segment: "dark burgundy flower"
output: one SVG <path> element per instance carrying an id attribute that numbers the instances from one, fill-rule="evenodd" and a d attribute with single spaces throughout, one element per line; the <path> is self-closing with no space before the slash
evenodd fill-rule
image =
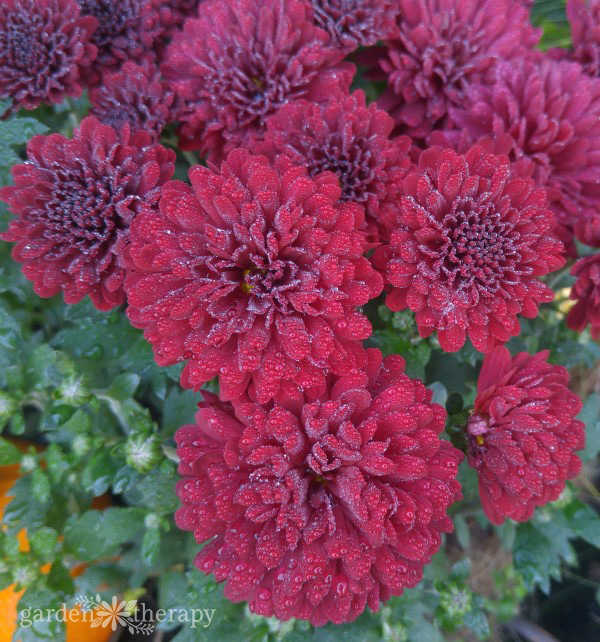
<path id="1" fill-rule="evenodd" d="M 480 373 L 473 413 L 467 425 L 468 453 L 469 464 L 478 471 L 480 496 L 486 516 L 495 524 L 501 524 L 507 516 L 516 521 L 525 521 L 531 518 L 536 507 L 557 499 L 565 487 L 565 480 L 575 477 L 580 471 L 581 461 L 573 452 L 585 446 L 584 424 L 575 418 L 583 406 L 577 395 L 568 389 L 569 374 L 565 368 L 547 363 L 549 350 L 532 355 L 523 352 L 512 357 L 506 347 L 497 347 L 485 357 Z"/>
<path id="2" fill-rule="evenodd" d="M 600 252 L 579 259 L 572 268 L 571 273 L 577 279 L 571 291 L 571 299 L 576 301 L 575 305 L 570 309 L 567 318 L 567 326 L 578 332 L 582 332 L 589 323 L 593 339 L 600 339 Z"/>
<path id="3" fill-rule="evenodd" d="M 99 84 L 104 73 L 118 70 L 125 61 L 130 60 L 137 63 L 152 62 L 155 57 L 153 46 L 162 33 L 162 26 L 153 0 L 78 0 L 83 15 L 94 16 L 98 21 L 98 27 L 94 34 L 93 41 L 98 49 L 98 55 L 87 78 L 88 84 L 92 86 Z"/>
<path id="4" fill-rule="evenodd" d="M 398 3 L 393 0 L 307 0 L 312 7 L 314 23 L 328 33 L 330 37 L 330 44 L 347 52 L 353 51 L 360 46 L 373 46 L 379 41 L 390 37 L 396 28 L 396 20 L 399 10 Z"/>
<path id="5" fill-rule="evenodd" d="M 569 58 L 581 64 L 586 74 L 595 77 L 600 77 L 600 0 L 568 0 L 566 9 L 568 18 L 571 25 L 571 31 L 573 50 L 568 54 Z"/>
<path id="6" fill-rule="evenodd" d="M 176 489 L 183 505 L 175 515 L 179 528 L 193 531 L 198 543 L 210 539 L 194 560 L 199 569 L 225 583 L 225 597 L 235 602 L 246 600 L 252 612 L 285 620 L 293 617 L 308 620 L 315 625 L 353 621 L 368 606 L 376 612 L 381 602 L 420 582 L 424 566 L 441 545 L 441 534 L 453 530 L 446 512 L 449 505 L 462 497 L 456 477 L 462 454 L 438 436 L 444 430 L 445 410 L 431 401 L 432 393 L 420 382 L 403 375 L 404 361 L 397 355 L 382 360 L 380 351 L 371 348 L 367 367 L 343 378 L 329 377 L 328 389 L 317 399 L 284 397 L 280 402 L 263 406 L 251 403 L 220 404 L 209 395 L 196 416 L 196 424 L 182 427 L 176 435 L 182 478 Z"/>
<path id="7" fill-rule="evenodd" d="M 331 171 L 338 176 L 342 190 L 341 200 L 361 203 L 365 206 L 369 229 L 375 241 L 379 235 L 378 230 L 384 231 L 384 220 L 392 216 L 390 210 L 395 210 L 402 179 L 413 165 L 409 157 L 411 142 L 406 136 L 393 140 L 389 137 L 395 124 L 388 115 L 373 104 L 367 107 L 364 92 L 358 91 L 351 95 L 337 95 L 325 104 L 320 105 L 304 100 L 295 101 L 284 106 L 273 116 L 268 119 L 264 144 L 256 146 L 258 150 L 273 159 L 279 154 L 284 153 L 296 163 L 306 166 L 311 176 L 316 176 L 325 171 Z"/>
<path id="8" fill-rule="evenodd" d="M 377 58 L 379 66 L 387 76 L 388 87 L 380 99 L 380 106 L 394 118 L 401 131 L 417 137 L 424 137 L 436 126 L 443 122 L 450 106 L 464 104 L 467 89 L 472 85 L 494 83 L 494 69 L 499 61 L 518 59 L 537 43 L 539 32 L 531 27 L 527 10 L 513 0 L 399 0 L 400 14 L 398 31 L 386 44 Z"/>
<path id="9" fill-rule="evenodd" d="M 371 325 L 356 308 L 381 293 L 382 281 L 363 254 L 367 247 L 364 233 L 358 230 L 364 222 L 363 208 L 353 203 L 339 203 L 340 189 L 336 178 L 330 173 L 312 180 L 304 167 L 294 166 L 283 156 L 272 166 L 265 156 L 252 156 L 244 150 L 233 150 L 221 165 L 221 173 L 199 166 L 190 169 L 191 187 L 175 180 L 164 187 L 159 213 L 146 212 L 135 220 L 127 262 L 133 271 L 127 279 L 130 321 L 145 330 L 145 337 L 154 345 L 156 361 L 162 366 L 189 359 L 182 375 L 182 385 L 195 388 L 219 374 L 222 399 L 233 399 L 242 395 L 251 381 L 256 387 L 258 402 L 266 402 L 278 392 L 284 379 L 320 393 L 324 385 L 324 368 L 340 373 L 363 363 L 364 351 L 359 341 L 371 335 Z"/>
<path id="10" fill-rule="evenodd" d="M 183 24 L 188 17 L 196 17 L 198 12 L 198 8 L 203 0 L 157 0 L 157 9 L 159 13 L 161 23 L 165 31 L 164 35 L 168 37 L 172 36 L 176 30 L 181 28 Z"/>
<path id="11" fill-rule="evenodd" d="M 127 61 L 119 72 L 104 74 L 101 85 L 90 92 L 91 113 L 104 123 L 119 131 L 125 123 L 129 124 L 132 132 L 146 130 L 156 141 L 165 126 L 171 119 L 171 110 L 174 98 L 173 93 L 161 82 L 157 68 L 149 65 L 141 66 Z"/>
<path id="12" fill-rule="evenodd" d="M 327 46 L 328 36 L 308 19 L 309 8 L 303 0 L 239 0 L 235 3 L 208 0 L 203 3 L 200 18 L 187 21 L 183 32 L 177 34 L 168 50 L 163 69 L 184 106 L 180 114 L 182 146 L 189 149 L 199 149 L 212 160 L 219 161 L 226 152 L 238 146 L 251 146 L 253 140 L 262 136 L 266 119 L 290 100 L 304 98 L 318 102 L 324 100 L 340 89 L 348 90 L 355 67 L 348 63 L 339 63 L 344 53 Z"/>
<path id="13" fill-rule="evenodd" d="M 408 176 L 403 183 L 404 194 L 399 201 L 397 225 L 388 244 L 377 249 L 373 258 L 374 264 L 383 271 L 391 290 L 385 303 L 393 310 L 412 309 L 415 313 L 420 335 L 426 337 L 437 331 L 442 350 L 455 351 L 463 347 L 467 334 L 476 349 L 483 352 L 519 333 L 518 313 L 531 319 L 537 315 L 539 303 L 553 300 L 553 292 L 537 278 L 560 268 L 565 262 L 561 255 L 562 245 L 552 234 L 555 219 L 547 207 L 547 198 L 543 189 L 535 189 L 531 178 L 510 178 L 509 158 L 486 153 L 476 145 L 463 156 L 450 149 L 432 148 L 422 153 L 419 160 L 419 171 Z"/>
<path id="14" fill-rule="evenodd" d="M 80 84 L 80 75 L 96 56 L 96 48 L 90 41 L 97 23 L 94 18 L 81 16 L 77 2 L 73 0 L 3 0 L 0 6 L 0 99 L 11 99 L 13 111 L 21 108 L 34 109 L 44 102 L 59 103 L 67 96 L 79 96 L 83 90 Z"/>
<path id="15" fill-rule="evenodd" d="M 600 149 L 600 80 L 587 77 L 578 64 L 555 61 L 535 56 L 501 65 L 497 68 L 498 80 L 492 87 L 474 87 L 470 92 L 470 106 L 465 109 L 451 109 L 451 116 L 458 126 L 465 128 L 471 143 L 485 136 L 502 142 L 508 150 L 511 161 L 519 163 L 534 178 L 536 185 L 546 188 L 552 208 L 559 223 L 571 231 L 578 221 L 589 216 L 600 208 L 600 155 L 596 150 Z"/>
<path id="16" fill-rule="evenodd" d="M 131 222 L 142 207 L 157 202 L 161 185 L 172 176 L 174 165 L 174 152 L 152 144 L 149 135 L 141 131 L 131 138 L 127 126 L 119 134 L 90 116 L 75 130 L 73 139 L 69 140 L 58 134 L 34 137 L 27 146 L 28 162 L 14 166 L 12 172 L 15 186 L 1 188 L 0 197 L 17 217 L 1 237 L 5 241 L 17 242 L 12 254 L 15 260 L 23 264 L 23 274 L 34 283 L 34 289 L 39 296 L 49 297 L 63 290 L 66 303 L 76 303 L 88 294 L 96 307 L 105 310 L 125 302 L 123 288 L 124 270 L 120 267 L 118 258 L 127 239 Z"/>

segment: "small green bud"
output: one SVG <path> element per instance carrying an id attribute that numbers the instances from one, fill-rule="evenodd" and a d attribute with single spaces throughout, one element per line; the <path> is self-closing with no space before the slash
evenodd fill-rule
<path id="1" fill-rule="evenodd" d="M 160 527 L 161 520 L 160 516 L 154 513 L 150 513 L 146 515 L 144 522 L 146 529 L 155 529 Z"/>
<path id="2" fill-rule="evenodd" d="M 141 435 L 137 435 L 129 438 L 126 444 L 126 460 L 128 464 L 140 473 L 144 473 L 148 472 L 155 467 L 160 461 L 162 457 L 162 452 L 160 444 L 156 437 L 152 436 L 147 437 Z"/>
<path id="3" fill-rule="evenodd" d="M 83 434 L 81 435 L 76 435 L 72 443 L 72 449 L 75 454 L 80 458 L 91 450 L 93 443 L 92 438 L 88 435 Z"/>
<path id="4" fill-rule="evenodd" d="M 440 606 L 450 619 L 455 619 L 469 612 L 472 607 L 472 595 L 468 588 L 462 588 L 456 585 L 450 585 L 447 589 L 440 594 Z"/>
<path id="5" fill-rule="evenodd" d="M 82 379 L 77 377 L 70 377 L 62 382 L 59 388 L 58 392 L 61 398 L 67 403 L 73 405 L 79 405 L 89 396 L 89 392 Z"/>
<path id="6" fill-rule="evenodd" d="M 37 579 L 39 572 L 35 564 L 31 563 L 23 562 L 15 566 L 12 571 L 13 581 L 18 587 L 27 587 L 33 583 Z"/>
<path id="7" fill-rule="evenodd" d="M 25 454 L 21 459 L 20 465 L 22 473 L 28 473 L 32 472 L 36 469 L 38 465 L 37 458 L 34 454 Z"/>

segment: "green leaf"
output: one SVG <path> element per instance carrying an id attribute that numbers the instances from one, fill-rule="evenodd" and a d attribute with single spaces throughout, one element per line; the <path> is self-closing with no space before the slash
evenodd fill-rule
<path id="1" fill-rule="evenodd" d="M 13 115 L 6 120 L 0 120 L 0 167 L 7 167 L 20 161 L 19 157 L 12 148 L 28 141 L 35 135 L 45 133 L 48 128 L 43 124 L 33 118 L 27 117 L 22 117 Z M 0 101 L 0 116 L 4 114 L 8 109 L 11 104 L 7 101 Z"/>
<path id="2" fill-rule="evenodd" d="M 471 570 L 471 561 L 469 558 L 465 558 L 454 564 L 451 570 L 451 575 L 453 579 L 459 580 L 463 580 L 469 577 Z"/>
<path id="3" fill-rule="evenodd" d="M 113 382 L 106 392 L 106 395 L 118 401 L 124 401 L 132 397 L 136 391 L 140 381 L 139 375 L 132 373 L 123 373 L 115 378 Z"/>
<path id="4" fill-rule="evenodd" d="M 143 527 L 145 511 L 139 508 L 127 507 L 112 507 L 103 511 L 89 510 L 79 516 L 73 516 L 67 520 L 64 532 L 64 549 L 83 561 L 92 560 L 117 554 L 123 544 L 133 540 Z"/>
<path id="5" fill-rule="evenodd" d="M 21 460 L 22 454 L 19 448 L 5 438 L 0 438 L 0 466 L 4 466 L 16 464 Z"/>
<path id="6" fill-rule="evenodd" d="M 32 472 L 32 492 L 35 498 L 39 500 L 42 503 L 46 503 L 50 496 L 51 486 L 47 474 L 42 469 L 38 468 Z"/>
<path id="7" fill-rule="evenodd" d="M 455 534 L 459 544 L 463 550 L 468 550 L 471 542 L 470 533 L 469 527 L 465 518 L 459 513 L 454 518 Z"/>
<path id="8" fill-rule="evenodd" d="M 44 613 L 51 609 L 54 613 L 61 609 L 64 595 L 62 591 L 53 590 L 45 586 L 29 587 L 18 602 L 18 626 L 13 638 L 22 642 L 38 642 L 42 640 L 48 640 L 52 642 L 57 642 L 65 639 L 64 624 L 53 618 L 46 618 L 41 621 L 35 621 L 33 617 L 36 609 Z"/>
<path id="9" fill-rule="evenodd" d="M 575 535 L 585 540 L 594 546 L 600 549 L 600 517 L 596 511 L 590 506 L 578 500 L 574 500 L 565 508 L 565 513 L 568 518 L 574 534 Z"/>
<path id="10" fill-rule="evenodd" d="M 85 490 L 89 491 L 95 496 L 99 496 L 107 492 L 118 469 L 119 461 L 114 458 L 109 451 L 104 450 L 94 453 L 88 462 L 83 472 L 82 479 L 82 485 Z"/>
<path id="11" fill-rule="evenodd" d="M 380 348 L 384 356 L 392 354 L 400 354 L 406 361 L 406 374 L 411 377 L 423 380 L 425 377 L 425 367 L 429 360 L 431 355 L 431 349 L 428 343 L 422 340 L 416 343 L 404 337 L 396 331 L 391 329 L 376 330 L 367 342 Z"/>
<path id="12" fill-rule="evenodd" d="M 58 547 L 58 534 L 54 529 L 47 527 L 43 527 L 38 530 L 29 533 L 29 539 L 31 550 L 46 562 L 50 560 L 54 555 Z"/>
<path id="13" fill-rule="evenodd" d="M 161 536 L 161 532 L 159 528 L 150 528 L 145 531 L 143 538 L 141 553 L 143 562 L 148 566 L 151 567 L 155 564 L 160 550 Z"/>
<path id="14" fill-rule="evenodd" d="M 600 395 L 593 393 L 586 400 L 578 418 L 586 424 L 586 448 L 579 454 L 583 461 L 588 461 L 596 457 L 600 450 Z"/>
<path id="15" fill-rule="evenodd" d="M 570 541 L 574 534 L 567 516 L 558 508 L 550 505 L 543 508 L 538 509 L 533 519 L 528 522 L 518 525 L 513 552 L 513 557 L 515 569 L 523 578 L 526 587 L 530 590 L 538 585 L 544 593 L 549 594 L 551 579 L 560 579 L 562 562 L 573 565 L 576 561 L 576 555 Z"/>

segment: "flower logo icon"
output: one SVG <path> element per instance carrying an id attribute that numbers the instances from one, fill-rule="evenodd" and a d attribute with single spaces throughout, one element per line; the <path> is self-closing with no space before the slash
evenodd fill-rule
<path id="1" fill-rule="evenodd" d="M 100 601 L 100 606 L 96 611 L 97 616 L 92 623 L 92 627 L 102 626 L 104 628 L 111 627 L 112 631 L 116 631 L 118 624 L 125 627 L 130 623 L 126 620 L 131 617 L 136 610 L 137 604 L 136 600 L 118 602 L 117 597 L 113 596 L 110 605 L 105 601 Z"/>
<path id="2" fill-rule="evenodd" d="M 95 598 L 91 597 L 81 596 L 76 600 L 76 604 L 86 610 L 93 610 L 94 618 L 91 622 L 92 628 L 100 627 L 105 628 L 110 627 L 113 632 L 120 626 L 126 629 L 131 633 L 140 633 L 148 635 L 152 633 L 154 626 L 154 622 L 138 621 L 135 618 L 137 607 L 137 600 L 120 600 L 117 596 L 113 596 L 111 602 L 103 601 L 98 593 Z"/>

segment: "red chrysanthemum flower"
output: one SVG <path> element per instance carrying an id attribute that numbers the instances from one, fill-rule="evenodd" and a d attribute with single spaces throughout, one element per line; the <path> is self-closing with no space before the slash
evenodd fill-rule
<path id="1" fill-rule="evenodd" d="M 347 52 L 353 51 L 360 46 L 371 46 L 390 37 L 396 29 L 396 20 L 399 10 L 398 3 L 391 0 L 307 0 L 311 6 L 314 23 L 328 33 L 330 37 L 330 45 L 341 49 Z"/>
<path id="2" fill-rule="evenodd" d="M 370 349 L 368 366 L 347 377 L 330 377 L 328 388 L 317 400 L 283 398 L 280 402 L 266 406 L 239 402 L 234 410 L 207 397 L 196 416 L 196 424 L 182 427 L 176 435 L 182 478 L 176 489 L 183 505 L 175 515 L 179 528 L 193 531 L 198 542 L 213 538 L 196 557 L 196 566 L 225 584 L 225 597 L 235 602 L 246 600 L 252 612 L 285 620 L 293 617 L 308 620 L 318 627 L 330 621 L 337 624 L 354 620 L 368 606 L 375 612 L 384 601 L 421 581 L 424 566 L 441 545 L 441 534 L 453 530 L 446 512 L 449 505 L 462 497 L 456 477 L 462 454 L 438 436 L 444 430 L 445 410 L 431 401 L 432 394 L 422 383 L 403 374 L 404 360 L 395 355 L 382 360 L 379 350 Z"/>
<path id="3" fill-rule="evenodd" d="M 568 0 L 566 9 L 568 18 L 571 25 L 571 31 L 573 50 L 567 55 L 571 59 L 581 64 L 586 74 L 595 77 L 600 77 L 600 0 Z"/>
<path id="4" fill-rule="evenodd" d="M 164 187 L 159 211 L 142 214 L 133 224 L 127 262 L 133 270 L 126 283 L 129 305 L 128 315 L 134 326 L 144 328 L 146 337 L 154 346 L 156 359 L 160 366 L 190 359 L 182 374 L 182 385 L 195 388 L 219 374 L 222 398 L 237 399 L 253 381 L 259 403 L 267 401 L 277 393 L 284 379 L 320 393 L 324 385 L 324 368 L 339 373 L 362 364 L 365 354 L 360 342 L 372 333 L 368 319 L 355 309 L 380 293 L 383 282 L 363 254 L 367 247 L 364 232 L 358 231 L 365 221 L 362 207 L 353 203 L 339 203 L 340 189 L 335 175 L 327 174 L 312 180 L 305 169 L 280 156 L 273 167 L 265 156 L 252 156 L 244 150 L 233 150 L 221 165 L 221 173 L 199 166 L 190 169 L 191 187 L 175 180 Z"/>
<path id="5" fill-rule="evenodd" d="M 34 109 L 44 102 L 59 103 L 67 96 L 79 96 L 83 90 L 80 84 L 80 76 L 83 70 L 90 65 L 97 52 L 90 39 L 96 27 L 96 20 L 91 17 L 81 17 L 77 2 L 73 0 L 3 0 L 0 6 L 0 99 L 11 99 L 13 111 L 21 108 Z"/>
<path id="6" fill-rule="evenodd" d="M 384 272 L 391 290 L 385 303 L 393 310 L 409 308 L 415 312 L 420 335 L 426 337 L 436 330 L 443 351 L 455 351 L 463 347 L 467 334 L 476 349 L 483 352 L 519 333 L 518 314 L 531 318 L 536 317 L 539 303 L 553 300 L 553 291 L 536 278 L 561 267 L 565 263 L 561 253 L 562 245 L 552 234 L 555 219 L 548 209 L 544 189 L 535 189 L 531 178 L 510 178 L 510 165 L 507 157 L 488 154 L 476 145 L 463 156 L 450 149 L 432 148 L 421 153 L 418 172 L 410 174 L 403 182 L 404 195 L 400 198 L 396 230 L 392 231 L 390 243 L 377 249 L 373 258 L 374 264 Z"/>
<path id="7" fill-rule="evenodd" d="M 380 228 L 384 233 L 384 223 L 391 215 L 389 209 L 395 209 L 402 180 L 412 166 L 409 156 L 412 141 L 406 136 L 393 140 L 389 137 L 394 126 L 392 119 L 373 104 L 367 107 L 364 92 L 357 91 L 350 95 L 337 95 L 325 104 L 320 105 L 304 100 L 295 101 L 283 107 L 267 121 L 267 130 L 264 143 L 257 146 L 257 150 L 273 159 L 279 154 L 284 153 L 296 163 L 306 166 L 311 176 L 316 176 L 325 171 L 331 171 L 338 176 L 342 190 L 341 200 L 357 202 L 365 206 L 368 226 L 373 239 L 377 240 Z"/>
<path id="8" fill-rule="evenodd" d="M 537 43 L 539 32 L 531 27 L 527 10 L 512 0 L 399 0 L 400 14 L 398 32 L 375 59 L 387 77 L 388 87 L 380 99 L 380 106 L 394 118 L 401 131 L 422 138 L 444 121 L 450 106 L 463 104 L 469 85 L 494 83 L 494 68 L 499 61 L 518 59 Z"/>
<path id="9" fill-rule="evenodd" d="M 591 327 L 591 334 L 594 339 L 600 338 L 600 253 L 596 253 L 577 260 L 570 273 L 577 279 L 572 288 L 570 298 L 576 301 L 575 305 L 570 309 L 567 318 L 568 327 L 578 332 L 582 332 L 589 323 Z"/>
<path id="10" fill-rule="evenodd" d="M 78 0 L 82 14 L 97 17 L 98 25 L 92 40 L 98 49 L 98 54 L 87 78 L 88 85 L 95 86 L 101 82 L 102 74 L 112 71 L 118 71 L 123 63 L 128 60 L 138 63 L 152 62 L 156 56 L 153 47 L 156 41 L 162 34 L 162 26 L 153 0 L 87 0 Z"/>
<path id="11" fill-rule="evenodd" d="M 480 373 L 473 413 L 467 425 L 468 455 L 469 464 L 478 471 L 480 496 L 486 516 L 495 524 L 500 524 L 507 517 L 517 521 L 525 521 L 532 517 L 535 507 L 557 499 L 565 487 L 565 480 L 575 477 L 580 471 L 581 461 L 573 452 L 585 446 L 584 424 L 575 418 L 583 406 L 577 395 L 568 389 L 568 373 L 565 367 L 547 364 L 548 350 L 532 356 L 523 352 L 512 357 L 507 349 L 501 345 L 486 356 Z"/>
<path id="12" fill-rule="evenodd" d="M 497 69 L 498 79 L 493 87 L 474 87 L 470 93 L 470 108 L 451 110 L 452 119 L 466 131 L 472 143 L 485 136 L 501 142 L 510 150 L 509 158 L 527 170 L 539 187 L 545 187 L 558 222 L 571 232 L 577 222 L 600 209 L 600 155 L 596 152 L 600 147 L 600 80 L 588 78 L 577 63 L 552 61 L 537 56 L 501 65 Z"/>
<path id="13" fill-rule="evenodd" d="M 124 270 L 120 267 L 118 259 L 128 235 L 129 225 L 142 206 L 157 203 L 161 185 L 173 175 L 175 153 L 158 146 L 152 146 L 150 137 L 142 131 L 131 138 L 127 126 L 119 134 L 90 116 L 75 130 L 73 139 L 69 140 L 58 134 L 33 137 L 27 148 L 28 162 L 14 166 L 12 172 L 15 186 L 0 189 L 0 199 L 6 202 L 17 217 L 1 237 L 5 241 L 17 242 L 12 254 L 15 260 L 23 264 L 23 274 L 34 283 L 34 290 L 39 296 L 50 297 L 63 290 L 66 303 L 76 303 L 88 294 L 96 307 L 105 310 L 126 302 L 123 288 Z"/>
<path id="14" fill-rule="evenodd" d="M 177 29 L 181 28 L 186 19 L 191 16 L 196 17 L 198 12 L 198 7 L 203 0 L 155 0 L 156 5 L 164 31 L 164 35 L 168 37 L 172 36 Z"/>
<path id="15" fill-rule="evenodd" d="M 236 0 L 229 2 L 207 0 L 203 5 L 200 18 L 187 20 L 183 33 L 177 34 L 167 53 L 163 70 L 185 107 L 179 116 L 181 123 L 181 145 L 188 149 L 199 149 L 212 160 L 219 161 L 227 151 L 239 146 L 251 147 L 252 141 L 262 136 L 266 119 L 290 100 L 301 98 L 316 101 L 323 101 L 340 89 L 348 90 L 355 67 L 348 63 L 339 63 L 344 53 L 327 46 L 328 36 L 307 18 L 309 10 L 304 0 Z"/>
<path id="16" fill-rule="evenodd" d="M 156 66 L 140 66 L 127 61 L 119 72 L 105 74 L 100 86 L 90 91 L 91 113 L 102 122 L 111 126 L 118 131 L 127 123 L 133 132 L 145 129 L 156 141 L 165 126 L 170 121 L 174 95 L 161 81 Z"/>

